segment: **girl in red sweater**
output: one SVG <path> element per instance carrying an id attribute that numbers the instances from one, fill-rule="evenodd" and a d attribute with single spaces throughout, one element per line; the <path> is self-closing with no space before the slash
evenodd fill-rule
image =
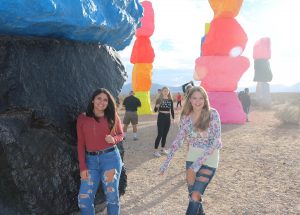
<path id="1" fill-rule="evenodd" d="M 78 199 L 78 205 L 83 215 L 95 215 L 94 204 L 95 195 L 100 184 L 101 185 L 106 197 L 108 215 L 120 215 L 120 205 L 118 188 L 122 164 L 119 151 L 115 145 L 122 140 L 124 136 L 120 119 L 116 111 L 116 105 L 114 99 L 107 89 L 102 88 L 95 91 L 88 105 L 86 113 L 80 114 L 77 120 L 78 155 L 79 161 L 81 184 Z"/>

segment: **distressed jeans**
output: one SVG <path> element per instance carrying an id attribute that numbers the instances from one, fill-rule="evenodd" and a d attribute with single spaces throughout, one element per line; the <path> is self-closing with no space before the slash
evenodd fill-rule
<path id="1" fill-rule="evenodd" d="M 198 172 L 196 174 L 196 179 L 194 183 L 195 184 L 189 185 L 188 183 L 189 200 L 189 204 L 186 213 L 186 215 L 204 215 L 204 212 L 202 204 L 202 200 L 204 193 L 205 190 L 207 186 L 210 182 L 214 175 L 216 170 L 216 168 L 210 167 L 206 165 L 202 165 Z M 191 196 L 193 192 L 197 192 L 201 194 L 201 199 L 198 201 L 193 200 Z M 186 165 L 186 169 L 190 168 L 190 166 L 194 163 L 187 160 Z"/>
<path id="2" fill-rule="evenodd" d="M 101 184 L 103 190 L 106 197 L 107 211 L 108 215 L 120 215 L 120 204 L 118 186 L 119 188 L 119 182 L 122 165 L 122 163 L 118 149 L 117 148 L 113 151 L 100 155 L 90 155 L 86 154 L 86 163 L 88 168 L 89 174 L 89 180 L 81 180 L 80 190 L 78 197 L 78 205 L 80 209 L 82 215 L 95 215 L 94 201 L 97 190 L 100 184 Z"/>

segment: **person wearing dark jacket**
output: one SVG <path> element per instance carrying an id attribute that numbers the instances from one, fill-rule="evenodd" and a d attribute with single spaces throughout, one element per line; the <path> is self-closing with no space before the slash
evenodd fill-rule
<path id="1" fill-rule="evenodd" d="M 251 99 L 249 93 L 249 88 L 245 88 L 243 93 L 241 94 L 240 98 L 243 108 L 244 111 L 246 115 L 246 117 L 247 123 L 249 121 L 248 116 L 250 109 L 251 103 Z"/>
<path id="2" fill-rule="evenodd" d="M 189 91 L 193 86 L 194 88 L 194 84 L 193 81 L 191 81 L 182 85 L 182 89 L 184 94 L 185 99 L 188 95 Z"/>
<path id="3" fill-rule="evenodd" d="M 139 99 L 138 98 L 134 96 L 134 92 L 132 91 L 130 91 L 129 96 L 125 98 L 123 102 L 123 106 L 125 106 L 125 113 L 123 121 L 124 126 L 123 129 L 125 135 L 125 139 L 127 134 L 127 129 L 130 123 L 132 124 L 133 130 L 133 139 L 134 141 L 138 140 L 137 133 L 138 116 L 137 112 L 137 108 L 140 107 L 141 107 L 141 103 Z"/>

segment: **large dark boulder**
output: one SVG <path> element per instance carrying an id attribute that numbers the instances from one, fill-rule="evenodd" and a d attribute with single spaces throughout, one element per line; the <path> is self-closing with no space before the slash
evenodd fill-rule
<path id="1" fill-rule="evenodd" d="M 111 48 L 94 44 L 87 44 L 62 40 L 58 40 L 35 38 L 0 37 L 0 179 L 0 212 L 4 214 L 41 214 L 45 215 L 66 214 L 77 210 L 77 195 L 80 182 L 76 146 L 76 131 L 75 126 L 77 115 L 85 110 L 88 100 L 95 89 L 101 87 L 108 88 L 116 98 L 127 76 L 123 66 L 116 52 Z M 120 190 L 123 194 L 126 186 L 126 176 L 124 171 L 121 181 L 125 180 Z M 97 202 L 104 202 L 103 194 L 100 189 Z"/>
<path id="2" fill-rule="evenodd" d="M 1 184 L 1 189 L 0 200 L 4 205 L 15 206 L 20 210 L 10 214 L 62 214 L 76 209 L 76 194 L 78 190 L 79 177 L 78 172 L 76 149 L 66 142 L 61 134 L 51 127 L 43 127 L 34 121 L 31 111 L 21 110 L 11 110 L 0 114 L 0 139 L 1 147 L 0 154 L 2 162 L 1 163 L 0 177 L 5 180 Z M 13 210 L 10 207 L 5 210 Z"/>
<path id="3" fill-rule="evenodd" d="M 127 75 L 117 53 L 111 48 L 94 44 L 88 44 L 63 40 L 5 37 L 0 37 L 0 112 L 13 107 L 20 107 L 34 110 L 35 117 L 63 130 L 68 136 L 70 129 L 75 132 L 74 125 L 74 121 L 79 113 L 84 110 L 92 93 L 96 88 L 103 87 L 107 88 L 116 97 L 119 93 Z M 73 138 L 74 134 L 69 137 Z"/>

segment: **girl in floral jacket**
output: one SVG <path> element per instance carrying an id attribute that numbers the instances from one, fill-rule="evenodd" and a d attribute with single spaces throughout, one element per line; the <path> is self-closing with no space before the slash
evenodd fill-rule
<path id="1" fill-rule="evenodd" d="M 189 204 L 185 215 L 203 215 L 204 213 L 202 205 L 202 200 L 205 189 L 213 177 L 218 166 L 219 158 L 219 150 L 221 147 L 221 126 L 219 114 L 216 110 L 210 107 L 208 97 L 206 91 L 201 87 L 193 87 L 189 92 L 188 96 L 184 105 L 181 115 L 179 130 L 178 134 L 173 142 L 166 160 L 162 165 L 160 169 L 161 174 L 164 174 L 170 163 L 176 151 L 182 146 L 183 142 L 188 142 L 188 153 L 186 159 L 186 176 L 189 195 Z"/>

